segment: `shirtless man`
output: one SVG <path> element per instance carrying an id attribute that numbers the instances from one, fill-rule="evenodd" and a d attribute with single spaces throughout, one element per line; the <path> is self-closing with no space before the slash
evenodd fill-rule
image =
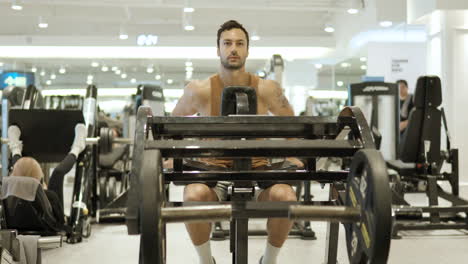
<path id="1" fill-rule="evenodd" d="M 221 94 L 224 87 L 233 86 L 249 86 L 256 89 L 258 101 L 257 114 L 262 115 L 270 114 L 293 117 L 294 113 L 279 84 L 271 80 L 264 80 L 245 71 L 245 63 L 248 56 L 249 40 L 248 32 L 237 22 L 232 20 L 224 23 L 217 32 L 217 53 L 220 58 L 220 65 L 218 73 L 205 80 L 197 81 L 192 81 L 185 87 L 183 96 L 181 97 L 172 113 L 173 116 L 186 116 L 198 113 L 202 116 L 218 116 L 220 111 Z M 268 219 L 267 225 L 268 239 L 265 251 L 260 260 L 260 264 L 276 264 L 279 251 L 286 239 L 293 223 L 287 219 L 274 218 L 276 219 Z M 210 243 L 211 223 L 186 223 L 187 230 L 200 258 L 200 264 L 215 264 L 211 252 Z M 204 184 L 197 183 L 186 185 L 184 192 L 184 201 L 216 201 L 224 199 L 224 189 L 218 185 L 212 188 Z M 257 201 L 296 201 L 296 194 L 292 187 L 286 184 L 275 184 L 262 191 L 258 196 Z M 303 168 L 303 165 L 297 158 L 287 158 L 291 162 Z M 217 164 L 228 166 L 224 164 Z"/>

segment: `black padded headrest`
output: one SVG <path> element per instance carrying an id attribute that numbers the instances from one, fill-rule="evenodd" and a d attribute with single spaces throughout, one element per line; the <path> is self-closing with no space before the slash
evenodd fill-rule
<path id="1" fill-rule="evenodd" d="M 414 101 L 415 107 L 425 107 L 427 103 L 428 107 L 437 107 L 441 105 L 442 101 L 441 81 L 439 77 L 435 76 L 422 76 L 418 78 L 415 94 L 414 97 Z"/>

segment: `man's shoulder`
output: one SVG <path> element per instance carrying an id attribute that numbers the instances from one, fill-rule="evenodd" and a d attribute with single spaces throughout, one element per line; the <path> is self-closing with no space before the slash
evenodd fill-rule
<path id="1" fill-rule="evenodd" d="M 202 93 L 210 88 L 210 84 L 209 77 L 208 79 L 200 80 L 192 80 L 186 85 L 186 89 L 193 93 Z"/>
<path id="2" fill-rule="evenodd" d="M 260 79 L 259 82 L 259 92 L 265 95 L 274 94 L 277 90 L 281 90 L 280 84 L 277 81 L 271 80 Z"/>

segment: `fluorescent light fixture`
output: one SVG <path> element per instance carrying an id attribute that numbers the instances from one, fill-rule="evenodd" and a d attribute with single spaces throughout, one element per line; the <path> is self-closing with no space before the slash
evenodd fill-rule
<path id="1" fill-rule="evenodd" d="M 185 68 L 187 72 L 193 72 L 194 70 L 194 68 L 190 66 L 189 66 Z"/>
<path id="2" fill-rule="evenodd" d="M 37 72 L 37 68 L 36 67 L 32 67 L 31 70 L 31 72 L 36 73 Z M 0 62 L 0 66 L 3 66 L 2 62 L 1 64 Z"/>
<path id="3" fill-rule="evenodd" d="M 66 73 L 66 69 L 63 67 L 62 66 L 59 70 L 60 75 L 61 74 L 65 74 Z"/>
<path id="4" fill-rule="evenodd" d="M 324 31 L 328 33 L 333 33 L 335 30 L 335 28 L 330 25 L 326 25 L 324 28 Z"/>
<path id="5" fill-rule="evenodd" d="M 195 11 L 196 10 L 192 7 L 184 7 L 183 11 L 186 13 L 191 13 Z"/>
<path id="6" fill-rule="evenodd" d="M 179 59 L 186 60 L 187 58 L 196 59 L 209 59 L 220 60 L 216 53 L 216 47 L 146 47 L 116 46 L 2 46 L 0 50 L 0 58 L 23 58 L 36 59 L 40 58 L 55 59 L 93 59 L 97 66 L 92 65 L 94 68 L 99 66 L 98 60 L 109 59 Z M 281 46 L 279 47 L 251 47 L 249 50 L 249 60 L 256 59 L 260 60 L 271 59 L 273 54 L 281 54 L 283 57 L 291 59 L 316 59 L 325 58 L 331 54 L 334 49 L 323 47 L 289 47 Z"/>
<path id="7" fill-rule="evenodd" d="M 119 39 L 124 40 L 128 39 L 129 38 L 128 34 L 122 33 L 119 35 Z"/>
<path id="8" fill-rule="evenodd" d="M 50 79 L 55 80 L 56 79 L 56 75 L 55 74 L 51 74 L 50 77 Z"/>
<path id="9" fill-rule="evenodd" d="M 346 11 L 350 14 L 355 14 L 359 13 L 359 10 L 355 8 L 350 8 Z"/>
<path id="10" fill-rule="evenodd" d="M 186 61 L 185 64 L 186 67 L 190 67 L 194 65 L 193 64 L 191 61 Z"/>
<path id="11" fill-rule="evenodd" d="M 167 79 L 167 84 L 172 84 L 173 82 L 173 80 L 171 79 Z"/>
<path id="12" fill-rule="evenodd" d="M 367 60 L 367 58 L 365 57 L 361 57 L 360 60 L 362 62 L 366 62 Z"/>
<path id="13" fill-rule="evenodd" d="M 126 73 L 122 73 L 121 76 L 122 80 L 123 79 L 127 78 L 127 74 Z"/>
<path id="14" fill-rule="evenodd" d="M 152 67 L 148 67 L 146 70 L 147 73 L 153 73 L 154 72 L 154 68 Z"/>
<path id="15" fill-rule="evenodd" d="M 393 23 L 392 21 L 382 21 L 378 24 L 380 24 L 380 26 L 385 27 L 390 27 L 394 24 Z"/>
<path id="16" fill-rule="evenodd" d="M 94 78 L 94 76 L 90 74 L 90 75 L 87 76 L 88 81 L 89 80 L 93 80 Z"/>
<path id="17" fill-rule="evenodd" d="M 121 74 L 121 70 L 116 70 L 115 73 L 116 75 L 120 75 Z"/>
<path id="18" fill-rule="evenodd" d="M 93 84 L 93 80 L 92 79 L 88 79 L 86 82 L 88 86 L 89 85 Z"/>
<path id="19" fill-rule="evenodd" d="M 142 34 L 137 37 L 137 45 L 142 46 L 149 46 L 156 45 L 158 42 L 158 36 L 154 35 L 146 35 Z"/>
<path id="20" fill-rule="evenodd" d="M 92 62 L 91 65 L 93 67 L 98 67 L 99 65 L 99 63 L 97 62 Z"/>
<path id="21" fill-rule="evenodd" d="M 360 69 L 361 68 L 363 70 L 367 70 L 367 66 L 365 65 L 361 65 Z"/>
<path id="22" fill-rule="evenodd" d="M 348 97 L 348 92 L 346 91 L 340 91 L 322 90 L 311 90 L 308 95 L 318 99 L 326 99 L 330 98 L 343 99 L 347 99 Z"/>
<path id="23" fill-rule="evenodd" d="M 186 80 L 190 80 L 192 78 L 193 74 L 193 72 L 186 72 L 185 78 Z"/>
<path id="24" fill-rule="evenodd" d="M 24 8 L 23 7 L 18 1 L 14 0 L 12 2 L 11 9 L 15 10 L 16 11 L 20 11 Z"/>
<path id="25" fill-rule="evenodd" d="M 159 74 L 158 73 L 155 77 L 156 80 L 160 80 L 161 79 L 161 75 Z"/>
<path id="26" fill-rule="evenodd" d="M 101 70 L 104 72 L 106 72 L 110 69 L 108 67 L 104 65 L 105 66 L 102 66 Z"/>
<path id="27" fill-rule="evenodd" d="M 256 35 L 251 36 L 251 40 L 253 41 L 257 41 L 260 40 L 260 36 L 255 34 Z"/>
<path id="28" fill-rule="evenodd" d="M 134 78 L 133 78 L 129 81 L 132 83 L 136 83 L 136 79 Z"/>
<path id="29" fill-rule="evenodd" d="M 38 27 L 43 29 L 48 27 L 48 23 L 43 19 L 44 18 L 40 16 L 39 18 Z"/>
<path id="30" fill-rule="evenodd" d="M 192 31 L 196 28 L 192 25 L 186 25 L 185 27 L 184 25 L 184 30 L 188 31 Z"/>
<path id="31" fill-rule="evenodd" d="M 98 95 L 98 97 L 119 96 L 130 96 L 136 93 L 136 89 L 134 88 L 99 88 Z M 74 95 L 78 95 L 85 96 L 86 92 L 86 89 L 80 89 L 45 89 L 41 91 L 42 95 L 45 96 L 50 96 L 55 95 L 59 96 Z"/>
<path id="32" fill-rule="evenodd" d="M 110 69 L 114 72 L 119 69 L 118 68 L 117 66 L 116 66 L 114 66 Z"/>
<path id="33" fill-rule="evenodd" d="M 46 85 L 51 85 L 52 83 L 52 81 L 51 80 L 47 80 L 46 83 Z"/>
<path id="34" fill-rule="evenodd" d="M 345 84 L 344 83 L 343 81 L 337 81 L 337 86 L 341 87 Z"/>
<path id="35" fill-rule="evenodd" d="M 344 63 L 341 63 L 341 67 L 346 68 L 351 66 L 351 64 L 346 62 L 342 62 Z"/>
<path id="36" fill-rule="evenodd" d="M 324 66 L 321 64 L 315 64 L 315 67 L 316 69 L 320 69 Z"/>
<path id="37" fill-rule="evenodd" d="M 40 76 L 45 76 L 46 74 L 46 73 L 43 69 L 40 73 Z"/>

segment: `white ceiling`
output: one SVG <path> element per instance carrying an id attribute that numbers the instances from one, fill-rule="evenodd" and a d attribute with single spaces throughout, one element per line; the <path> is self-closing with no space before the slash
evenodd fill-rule
<path id="1" fill-rule="evenodd" d="M 0 16 L 3 22 L 0 28 L 0 45 L 19 46 L 136 46 L 136 37 L 140 34 L 151 34 L 159 36 L 158 46 L 175 46 L 179 47 L 216 46 L 216 31 L 225 20 L 234 19 L 243 24 L 251 34 L 256 33 L 262 38 L 258 41 L 252 42 L 250 46 L 263 47 L 335 47 L 335 35 L 323 31 L 324 24 L 333 20 L 334 15 L 348 15 L 346 11 L 354 1 L 362 4 L 361 0 L 195 0 L 189 2 L 185 0 L 38 0 L 31 1 L 20 0 L 24 10 L 16 11 L 11 9 L 11 0 L 0 0 Z M 90 67 L 91 59 L 35 59 L 31 58 L 11 59 L 0 58 L 8 67 L 20 70 L 28 70 L 33 66 L 46 70 L 49 75 L 52 71 L 57 73 L 59 66 L 67 67 L 67 74 L 57 77 L 56 86 L 61 79 L 65 85 L 69 74 L 78 75 L 68 79 L 69 84 L 75 79 L 79 84 L 88 73 L 101 75 L 104 85 L 114 85 L 122 80 L 112 73 L 103 73 L 97 68 Z M 141 80 L 154 80 L 154 74 L 146 74 L 145 69 L 152 64 L 158 71 L 172 78 L 179 78 L 183 84 L 185 60 L 179 59 L 165 59 L 161 60 L 149 59 L 107 59 L 98 61 L 110 67 L 117 66 Z M 215 71 L 219 65 L 216 60 L 193 60 L 195 71 L 193 76 L 205 76 Z M 188 2 L 196 12 L 188 13 L 195 28 L 194 32 L 183 30 L 184 18 L 183 8 Z M 254 71 L 263 67 L 266 61 L 252 60 L 247 63 L 247 70 Z M 50 25 L 47 29 L 38 28 L 39 16 Z M 122 30 L 130 36 L 127 40 L 120 40 L 118 36 Z"/>

